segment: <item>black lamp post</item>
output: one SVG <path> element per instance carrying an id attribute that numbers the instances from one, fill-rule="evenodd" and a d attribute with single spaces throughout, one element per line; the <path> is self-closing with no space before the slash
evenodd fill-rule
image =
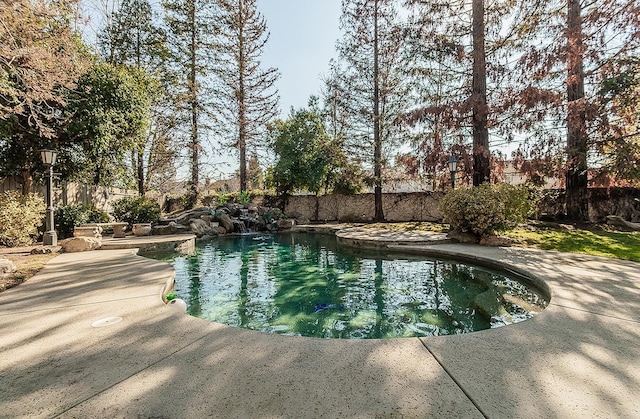
<path id="1" fill-rule="evenodd" d="M 57 234 L 54 228 L 54 218 L 53 195 L 53 166 L 55 162 L 57 154 L 56 150 L 40 150 L 41 158 L 43 163 L 48 170 L 46 175 L 47 179 L 46 190 L 46 215 L 45 224 L 46 230 L 43 236 L 43 245 L 57 246 Z"/>
<path id="2" fill-rule="evenodd" d="M 452 189 L 455 189 L 455 177 L 457 169 L 458 160 L 453 155 L 452 154 L 448 161 L 448 165 L 450 173 L 451 179 L 451 185 Z"/>

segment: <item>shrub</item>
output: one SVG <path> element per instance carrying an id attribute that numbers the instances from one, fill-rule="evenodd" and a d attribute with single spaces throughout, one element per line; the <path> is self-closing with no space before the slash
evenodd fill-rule
<path id="1" fill-rule="evenodd" d="M 187 194 L 172 196 L 167 196 L 164 203 L 163 209 L 165 213 L 181 212 L 187 209 L 189 196 L 188 197 Z"/>
<path id="2" fill-rule="evenodd" d="M 143 196 L 139 196 L 137 197 L 125 197 L 118 200 L 113 203 L 113 215 L 116 220 L 132 224 L 139 223 L 152 223 L 157 222 L 160 217 L 161 209 L 158 203 L 153 199 Z"/>
<path id="3" fill-rule="evenodd" d="M 498 231 L 503 231 L 513 227 L 517 224 L 526 220 L 532 208 L 529 198 L 529 191 L 524 187 L 505 184 L 484 184 L 478 187 L 470 188 L 462 188 L 449 191 L 443 198 L 440 204 L 440 210 L 444 216 L 444 221 L 449 223 L 454 228 L 480 235 L 491 234 Z"/>
<path id="4" fill-rule="evenodd" d="M 9 247 L 18 246 L 29 245 L 35 242 L 39 234 L 38 227 L 42 225 L 44 213 L 46 208 L 43 198 L 36 194 L 23 195 L 14 191 L 8 191 L 0 195 L 0 243 Z"/>
<path id="5" fill-rule="evenodd" d="M 74 227 L 87 223 L 105 223 L 109 221 L 109 215 L 105 212 L 92 205 L 79 205 L 65 205 L 58 208 L 55 213 L 55 227 L 59 237 L 62 238 L 72 237 L 73 235 Z"/>

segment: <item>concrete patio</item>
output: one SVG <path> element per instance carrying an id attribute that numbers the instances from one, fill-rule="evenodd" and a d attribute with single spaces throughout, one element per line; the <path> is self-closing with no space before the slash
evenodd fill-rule
<path id="1" fill-rule="evenodd" d="M 234 418 L 239 417 L 298 418 L 387 417 L 510 418 L 640 417 L 640 263 L 587 256 L 516 248 L 495 248 L 448 244 L 416 244 L 402 246 L 403 251 L 473 260 L 480 263 L 499 264 L 533 275 L 547 284 L 553 297 L 547 309 L 529 321 L 501 328 L 457 336 L 379 340 L 328 340 L 270 335 L 216 324 L 184 315 L 162 303 L 161 292 L 174 271 L 168 264 L 137 256 L 133 250 L 104 250 L 60 255 L 48 263 L 40 273 L 25 284 L 0 294 L 0 417 L 159 418 Z M 123 320 L 95 328 L 94 322 L 113 316 Z"/>

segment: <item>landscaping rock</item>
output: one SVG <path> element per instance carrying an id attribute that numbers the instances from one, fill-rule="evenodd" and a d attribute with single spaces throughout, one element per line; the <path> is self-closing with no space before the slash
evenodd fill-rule
<path id="1" fill-rule="evenodd" d="M 280 219 L 276 221 L 276 223 L 278 230 L 286 230 L 290 229 L 295 225 L 295 221 L 292 219 Z"/>
<path id="2" fill-rule="evenodd" d="M 191 219 L 190 222 L 190 228 L 191 232 L 195 234 L 197 237 L 210 236 L 217 234 L 217 229 L 215 229 L 207 222 L 203 220 L 199 219 Z"/>
<path id="3" fill-rule="evenodd" d="M 287 213 L 287 215 L 291 218 L 295 219 L 295 223 L 298 225 L 305 225 L 310 223 L 310 220 L 301 213 L 296 211 L 295 211 L 291 213 Z"/>
<path id="4" fill-rule="evenodd" d="M 479 243 L 480 245 L 496 247 L 509 247 L 513 244 L 510 238 L 502 236 L 490 235 L 486 235 L 481 238 Z"/>
<path id="5" fill-rule="evenodd" d="M 233 221 L 232 223 L 231 217 L 227 214 L 222 214 L 218 219 L 220 226 L 224 227 L 227 233 L 232 233 L 234 230 Z"/>
<path id="6" fill-rule="evenodd" d="M 189 232 L 189 227 L 181 224 L 178 224 L 174 222 L 171 222 L 167 225 L 154 225 L 152 228 L 152 235 L 166 235 L 186 233 Z"/>
<path id="7" fill-rule="evenodd" d="M 447 237 L 456 241 L 460 243 L 470 244 L 474 244 L 479 242 L 479 237 L 471 233 L 461 231 L 461 230 L 456 229 L 451 231 L 447 235 Z"/>
<path id="8" fill-rule="evenodd" d="M 62 246 L 40 246 L 32 249 L 30 253 L 34 255 L 39 254 L 47 254 L 58 253 L 62 250 Z"/>
<path id="9" fill-rule="evenodd" d="M 176 214 L 170 217 L 161 218 L 159 221 L 162 224 L 169 224 L 172 222 L 183 225 L 187 224 L 190 219 L 198 218 L 204 215 L 211 215 L 211 208 L 207 207 L 201 207 Z"/>
<path id="10" fill-rule="evenodd" d="M 15 272 L 16 270 L 15 264 L 10 260 L 6 259 L 0 259 L 0 275 L 3 274 Z"/>
<path id="11" fill-rule="evenodd" d="M 622 217 L 613 215 L 609 215 L 605 218 L 607 218 L 607 224 L 619 226 L 623 227 L 630 230 L 631 231 L 640 231 L 640 223 L 635 223 L 624 220 Z"/>
<path id="12" fill-rule="evenodd" d="M 98 238 L 86 237 L 74 237 L 72 238 L 66 239 L 59 242 L 62 248 L 65 252 L 70 253 L 88 251 L 95 250 L 101 247 L 102 243 L 102 240 Z"/>

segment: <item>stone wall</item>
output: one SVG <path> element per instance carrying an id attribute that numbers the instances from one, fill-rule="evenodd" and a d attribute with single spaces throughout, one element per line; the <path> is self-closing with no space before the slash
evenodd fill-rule
<path id="1" fill-rule="evenodd" d="M 588 190 L 589 212 L 589 217 L 591 222 L 598 223 L 605 223 L 607 215 L 617 215 L 628 221 L 636 222 L 640 222 L 640 202 L 635 201 L 636 198 L 640 200 L 640 189 L 634 188 L 591 188 Z M 546 190 L 539 204 L 537 218 L 548 220 L 559 221 L 565 219 L 565 197 L 564 190 Z"/>
<path id="2" fill-rule="evenodd" d="M 325 195 L 317 197 L 312 195 L 298 195 L 289 197 L 284 213 L 313 222 L 339 221 L 344 222 L 368 222 L 374 219 L 374 194 L 357 194 L 355 195 Z M 392 222 L 415 221 L 427 221 L 438 222 L 443 219 L 438 206 L 444 192 L 418 192 L 416 193 L 383 193 L 383 209 L 386 221 Z M 640 222 L 640 202 L 633 201 L 636 198 L 640 199 L 640 189 L 628 188 L 591 188 L 589 192 L 589 207 L 590 221 L 596 223 L 605 223 L 607 215 L 616 215 L 633 222 Z M 565 219 L 564 190 L 547 190 L 539 205 L 535 218 L 556 221 Z"/>
<path id="3" fill-rule="evenodd" d="M 292 214 L 299 218 L 315 222 L 337 221 L 344 222 L 367 222 L 373 220 L 375 211 L 373 194 L 357 194 L 355 195 L 323 195 L 318 197 L 311 195 L 298 195 L 289 197 L 285 210 L 285 214 Z M 439 200 L 443 196 L 443 192 L 423 192 L 419 193 L 383 193 L 383 209 L 386 220 L 395 222 L 404 221 L 442 221 L 442 215 L 438 209 Z"/>

